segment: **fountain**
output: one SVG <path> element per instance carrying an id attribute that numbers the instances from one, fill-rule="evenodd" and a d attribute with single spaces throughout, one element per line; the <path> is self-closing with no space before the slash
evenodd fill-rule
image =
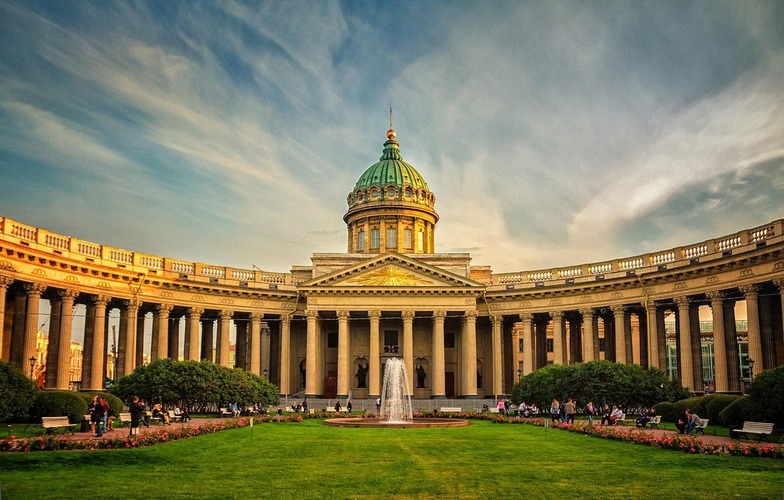
<path id="1" fill-rule="evenodd" d="M 414 421 L 411 398 L 408 392 L 409 383 L 405 364 L 401 358 L 389 358 L 386 362 L 381 397 L 381 406 L 380 415 L 374 418 L 331 418 L 324 421 L 325 425 L 341 427 L 412 428 L 435 427 L 455 427 L 468 425 L 468 421 L 464 419 L 440 418 L 421 418 Z"/>

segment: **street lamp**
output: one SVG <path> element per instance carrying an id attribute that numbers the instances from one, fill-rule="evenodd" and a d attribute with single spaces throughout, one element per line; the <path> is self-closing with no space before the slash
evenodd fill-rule
<path id="1" fill-rule="evenodd" d="M 35 365 L 37 359 L 35 356 L 31 356 L 29 359 L 30 371 L 30 377 L 32 380 L 33 376 L 33 373 Z"/>
<path id="2" fill-rule="evenodd" d="M 748 361 L 750 378 L 749 376 L 749 382 L 750 384 L 753 380 L 753 367 L 755 362 L 753 359 L 749 358 Z"/>
<path id="3" fill-rule="evenodd" d="M 518 369 L 516 373 L 517 373 L 518 378 L 518 382 L 521 378 L 522 372 L 522 369 Z"/>
<path id="4" fill-rule="evenodd" d="M 263 370 L 263 375 L 266 380 L 268 374 L 268 370 L 266 369 Z"/>

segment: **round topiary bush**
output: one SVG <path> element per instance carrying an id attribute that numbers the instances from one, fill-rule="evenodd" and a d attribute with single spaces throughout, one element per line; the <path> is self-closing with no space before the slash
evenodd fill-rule
<path id="1" fill-rule="evenodd" d="M 678 417 L 684 414 L 687 408 L 698 415 L 703 418 L 708 418 L 706 413 L 705 402 L 705 396 L 698 396 L 681 400 L 674 403 L 674 410 L 677 418 Z"/>
<path id="2" fill-rule="evenodd" d="M 25 419 L 28 415 L 28 412 L 33 401 L 35 392 L 34 383 L 20 370 L 12 364 L 0 361 L 0 421 Z"/>
<path id="3" fill-rule="evenodd" d="M 753 420 L 760 421 L 771 422 L 775 423 L 777 428 L 784 425 L 784 365 L 777 368 L 764 370 L 760 374 L 755 376 L 748 390 L 748 396 L 751 402 L 753 402 L 755 414 Z"/>
<path id="4" fill-rule="evenodd" d="M 656 414 L 661 416 L 662 421 L 669 422 L 676 422 L 677 415 L 674 409 L 674 404 L 669 402 L 662 402 L 652 406 L 656 412 Z"/>
<path id="5" fill-rule="evenodd" d="M 738 399 L 744 397 L 739 395 L 719 394 L 714 394 L 708 397 L 709 399 L 706 405 L 707 413 L 707 417 L 713 422 L 717 423 L 717 424 L 726 426 L 728 423 L 723 422 L 720 416 L 720 414 L 725 408 Z"/>
<path id="6" fill-rule="evenodd" d="M 70 423 L 76 423 L 81 422 L 88 410 L 86 401 L 77 393 L 68 391 L 37 391 L 30 412 L 31 420 L 36 421 L 45 416 L 68 416 Z"/>
<path id="7" fill-rule="evenodd" d="M 82 396 L 89 406 L 92 401 L 93 396 L 97 395 L 105 398 L 114 414 L 117 415 L 122 411 L 124 407 L 124 403 L 118 397 L 114 395 L 109 393 L 99 392 L 81 392 L 79 396 Z"/>
<path id="8" fill-rule="evenodd" d="M 754 420 L 751 416 L 752 410 L 750 402 L 747 396 L 740 396 L 731 403 L 719 413 L 719 421 L 724 425 L 728 427 L 741 427 L 744 420 Z"/>

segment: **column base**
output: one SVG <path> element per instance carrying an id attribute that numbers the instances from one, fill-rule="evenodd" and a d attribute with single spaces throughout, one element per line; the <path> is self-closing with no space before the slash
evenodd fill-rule
<path id="1" fill-rule="evenodd" d="M 480 399 L 477 394 L 472 394 L 474 395 L 469 394 L 467 395 L 461 395 L 457 396 L 457 399 Z"/>
<path id="2" fill-rule="evenodd" d="M 430 399 L 439 400 L 443 400 L 447 399 L 445 395 L 432 395 Z"/>
<path id="3" fill-rule="evenodd" d="M 348 399 L 348 394 L 337 394 L 335 398 L 336 399 Z"/>
<path id="4" fill-rule="evenodd" d="M 380 395 L 375 395 L 369 394 L 366 399 L 371 400 L 375 400 L 381 397 Z"/>

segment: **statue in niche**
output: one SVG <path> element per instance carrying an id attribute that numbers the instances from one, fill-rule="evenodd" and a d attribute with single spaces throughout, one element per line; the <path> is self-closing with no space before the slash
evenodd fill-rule
<path id="1" fill-rule="evenodd" d="M 357 388 L 367 388 L 366 376 L 368 371 L 368 366 L 367 364 L 363 366 L 362 363 L 358 363 L 357 371 L 356 375 L 357 381 Z"/>
<path id="2" fill-rule="evenodd" d="M 303 388 L 306 387 L 306 369 L 304 361 L 300 364 L 301 386 Z"/>
<path id="3" fill-rule="evenodd" d="M 425 388 L 425 382 L 427 375 L 423 365 L 419 364 L 416 369 L 417 383 L 417 388 Z"/>

